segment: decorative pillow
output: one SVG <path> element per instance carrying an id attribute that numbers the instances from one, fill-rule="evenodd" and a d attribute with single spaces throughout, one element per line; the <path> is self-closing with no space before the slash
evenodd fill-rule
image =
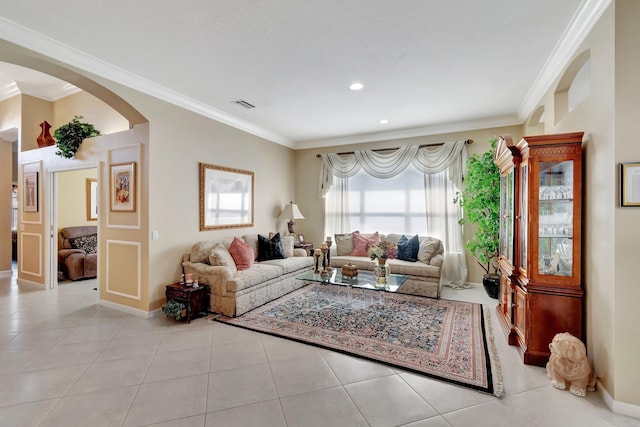
<path id="1" fill-rule="evenodd" d="M 202 241 L 193 245 L 190 256 L 190 261 L 196 263 L 209 263 L 209 254 L 217 244 L 213 241 Z"/>
<path id="2" fill-rule="evenodd" d="M 368 250 L 371 245 L 375 244 L 380 242 L 379 235 L 376 231 L 376 233 L 372 234 L 370 238 L 363 234 L 357 233 L 353 233 L 353 239 L 354 249 L 350 255 L 353 256 L 368 256 Z"/>
<path id="3" fill-rule="evenodd" d="M 409 239 L 404 234 L 398 242 L 398 259 L 406 261 L 415 262 L 418 260 L 418 254 L 420 243 L 418 235 L 416 235 Z"/>
<path id="4" fill-rule="evenodd" d="M 285 257 L 293 257 L 294 255 L 294 236 L 290 235 L 286 236 L 282 236 L 281 239 L 282 244 L 284 251 Z"/>
<path id="5" fill-rule="evenodd" d="M 353 252 L 354 248 L 353 239 L 353 235 L 358 233 L 358 230 L 351 233 L 335 234 L 336 252 L 338 256 L 344 256 L 349 255 Z"/>
<path id="6" fill-rule="evenodd" d="M 252 234 L 254 235 L 244 235 L 242 238 L 246 244 L 250 246 L 253 250 L 255 259 L 253 260 L 257 260 L 258 252 L 258 239 L 257 234 Z"/>
<path id="7" fill-rule="evenodd" d="M 283 246 L 281 240 L 280 233 L 277 233 L 270 239 L 258 234 L 258 261 L 262 261 L 274 259 L 282 259 L 286 258 Z"/>
<path id="8" fill-rule="evenodd" d="M 79 249 L 84 251 L 88 254 L 93 254 L 97 252 L 97 234 L 92 234 L 90 235 L 81 236 L 69 239 L 69 243 L 73 249 Z"/>
<path id="9" fill-rule="evenodd" d="M 235 263 L 238 270 L 245 270 L 250 268 L 253 264 L 255 257 L 253 249 L 242 240 L 236 237 L 232 242 L 229 248 L 229 251 Z"/>
<path id="10" fill-rule="evenodd" d="M 441 241 L 427 237 L 420 239 L 420 243 L 418 255 L 418 260 L 425 263 L 429 264 L 431 259 L 438 254 L 443 252 Z"/>
<path id="11" fill-rule="evenodd" d="M 210 265 L 215 266 L 224 266 L 228 268 L 235 274 L 237 270 L 237 267 L 233 258 L 228 249 L 222 244 L 218 243 L 210 253 L 209 256 L 209 261 Z"/>

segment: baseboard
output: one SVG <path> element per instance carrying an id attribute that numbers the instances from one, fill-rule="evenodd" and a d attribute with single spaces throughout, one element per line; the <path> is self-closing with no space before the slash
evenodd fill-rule
<path id="1" fill-rule="evenodd" d="M 597 381 L 597 391 L 600 396 L 605 403 L 608 408 L 614 413 L 635 418 L 640 419 L 640 406 L 627 403 L 623 402 L 619 402 L 614 400 L 600 381 Z"/>
<path id="2" fill-rule="evenodd" d="M 16 282 L 18 285 L 27 285 L 36 286 L 40 288 L 45 289 L 45 285 L 41 283 L 36 282 L 20 278 L 18 278 L 17 277 Z"/>
<path id="3" fill-rule="evenodd" d="M 13 270 L 3 270 L 5 271 L 0 271 L 0 278 L 11 278 L 13 274 Z"/>
<path id="4" fill-rule="evenodd" d="M 147 319 L 154 317 L 156 310 L 149 312 L 135 308 L 126 306 L 108 301 L 103 300 L 99 300 L 98 303 L 103 306 L 126 313 L 140 318 Z"/>

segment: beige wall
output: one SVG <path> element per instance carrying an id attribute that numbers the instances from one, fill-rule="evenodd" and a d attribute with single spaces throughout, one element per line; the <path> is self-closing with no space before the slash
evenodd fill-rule
<path id="1" fill-rule="evenodd" d="M 522 136 L 522 126 L 511 126 L 497 128 L 485 129 L 420 137 L 383 141 L 354 145 L 347 145 L 316 149 L 297 150 L 295 154 L 296 186 L 296 201 L 305 218 L 296 222 L 296 231 L 304 234 L 306 240 L 318 243 L 324 240 L 324 202 L 319 196 L 318 186 L 321 161 L 315 155 L 320 153 L 341 152 L 355 150 L 385 148 L 402 146 L 439 143 L 448 141 L 472 139 L 474 143 L 468 146 L 469 156 L 489 150 L 490 146 L 487 140 L 494 135 L 510 134 L 515 141 L 519 140 Z M 468 282 L 481 283 L 484 272 L 471 254 L 467 251 L 466 258 L 469 269 Z M 471 239 L 476 227 L 470 224 L 464 226 L 464 242 Z"/>
<path id="2" fill-rule="evenodd" d="M 12 173 L 10 160 L 12 156 L 12 144 L 0 138 L 0 196 L 2 199 L 0 203 L 0 273 L 10 274 L 11 270 L 11 256 L 12 252 L 11 247 L 11 203 Z"/>
<path id="3" fill-rule="evenodd" d="M 617 0 L 606 12 L 577 51 L 576 56 L 589 49 L 591 60 L 591 94 L 556 124 L 554 118 L 554 90 L 560 77 L 541 101 L 545 108 L 546 133 L 585 131 L 584 152 L 584 199 L 583 283 L 585 290 L 586 337 L 588 352 L 600 381 L 616 402 L 640 405 L 640 394 L 636 391 L 640 380 L 640 367 L 637 362 L 637 356 L 640 352 L 640 341 L 636 339 L 640 315 L 637 305 L 640 295 L 637 279 L 640 275 L 635 246 L 640 237 L 637 208 L 618 208 L 618 163 L 640 160 L 640 149 L 636 141 L 637 119 L 640 115 L 638 73 L 640 58 L 637 47 L 640 43 L 640 30 L 637 25 L 637 18 L 640 14 L 640 4 L 632 0 Z"/>
<path id="4" fill-rule="evenodd" d="M 37 139 L 42 131 L 39 125 L 45 120 L 52 125 L 50 132 L 53 136 L 53 113 L 53 103 L 27 95 L 22 95 L 21 121 L 20 142 L 21 151 L 25 151 L 34 149 L 38 149 Z"/>
<path id="5" fill-rule="evenodd" d="M 87 198 L 86 185 L 87 179 L 97 179 L 97 169 L 94 168 L 69 171 L 63 171 L 56 174 L 56 189 L 55 193 L 57 198 L 57 228 L 60 229 L 67 227 L 74 226 L 97 225 L 97 220 L 87 220 Z"/>
<path id="6" fill-rule="evenodd" d="M 129 129 L 129 123 L 127 119 L 121 115 L 115 110 L 89 93 L 82 91 L 58 100 L 53 105 L 53 114 L 51 123 L 52 127 L 52 136 L 55 129 L 69 122 L 77 115 L 83 116 L 82 121 L 93 124 L 102 134 L 109 134 L 122 131 Z"/>

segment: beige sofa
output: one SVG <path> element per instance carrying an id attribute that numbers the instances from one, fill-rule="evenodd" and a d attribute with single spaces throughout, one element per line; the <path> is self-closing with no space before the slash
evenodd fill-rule
<path id="1" fill-rule="evenodd" d="M 305 249 L 293 249 L 293 236 L 285 236 L 281 238 L 287 258 L 257 261 L 258 249 L 258 240 L 257 235 L 242 235 L 242 240 L 254 249 L 255 261 L 249 269 L 235 271 L 225 266 L 217 265 L 211 265 L 209 258 L 211 252 L 219 243 L 229 250 L 233 238 L 228 238 L 222 241 L 205 241 L 194 244 L 191 253 L 183 255 L 182 264 L 185 274 L 192 274 L 194 279 L 200 283 L 210 285 L 211 290 L 210 299 L 210 310 L 231 317 L 240 315 L 252 309 L 284 295 L 305 285 L 304 281 L 295 279 L 295 277 L 313 268 L 315 258 L 308 256 Z"/>
<path id="2" fill-rule="evenodd" d="M 387 263 L 390 268 L 391 273 L 407 275 L 409 277 L 398 290 L 398 292 L 435 298 L 440 298 L 441 284 L 440 286 L 441 273 L 443 269 L 444 249 L 442 242 L 438 239 L 426 236 L 419 236 L 420 244 L 417 261 L 413 262 L 396 259 L 388 259 Z M 348 263 L 355 265 L 360 270 L 373 270 L 374 262 L 367 256 L 351 256 L 354 246 L 349 242 L 352 232 L 335 236 L 335 244 L 331 249 L 330 263 L 333 268 L 340 267 Z M 385 240 L 397 243 L 403 235 L 397 234 L 379 234 L 380 240 Z"/>

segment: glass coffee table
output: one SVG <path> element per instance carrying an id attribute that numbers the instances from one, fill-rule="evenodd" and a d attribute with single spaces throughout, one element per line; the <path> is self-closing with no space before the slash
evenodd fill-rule
<path id="1" fill-rule="evenodd" d="M 296 277 L 296 279 L 308 282 L 316 283 L 316 295 L 319 293 L 319 284 L 327 284 L 347 287 L 348 298 L 352 299 L 352 289 L 366 289 L 380 291 L 379 296 L 379 302 L 384 303 L 383 294 L 386 292 L 396 292 L 401 285 L 408 279 L 408 275 L 390 274 L 387 278 L 387 283 L 383 284 L 377 283 L 377 279 L 373 272 L 365 270 L 358 271 L 358 275 L 354 278 L 343 276 L 340 268 L 334 268 L 325 275 L 319 273 L 315 273 L 311 270 L 304 273 Z"/>

